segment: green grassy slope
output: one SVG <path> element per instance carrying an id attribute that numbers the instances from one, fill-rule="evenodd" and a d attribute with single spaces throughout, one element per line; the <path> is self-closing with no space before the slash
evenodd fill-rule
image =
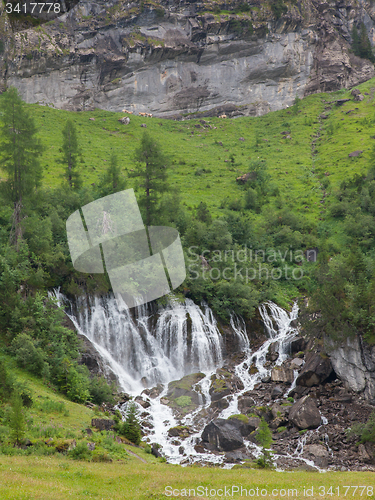
<path id="1" fill-rule="evenodd" d="M 82 152 L 81 159 L 81 169 L 85 185 L 95 183 L 108 163 L 111 152 L 115 150 L 119 157 L 119 162 L 125 173 L 133 168 L 133 154 L 144 130 L 140 124 L 147 123 L 147 129 L 162 145 L 165 152 L 173 160 L 173 168 L 170 174 L 170 182 L 180 189 L 183 201 L 190 207 L 196 206 L 202 200 L 206 202 L 214 214 L 219 215 L 222 198 L 234 199 L 242 196 L 241 188 L 235 181 L 236 177 L 248 171 L 250 161 L 257 159 L 266 159 L 273 182 L 279 187 L 281 199 L 292 209 L 304 214 L 313 222 L 324 217 L 323 197 L 328 178 L 331 188 L 337 187 L 343 179 L 366 171 L 366 159 L 373 142 L 372 136 L 375 132 L 373 102 L 375 78 L 357 87 L 363 92 L 369 93 L 362 102 L 349 102 L 339 107 L 329 102 L 344 98 L 352 98 L 349 91 L 341 91 L 330 94 L 313 95 L 301 100 L 300 111 L 296 114 L 290 109 L 274 112 L 262 117 L 244 117 L 230 120 L 215 118 L 206 119 L 204 125 L 197 119 L 179 122 L 162 119 L 130 116 L 130 125 L 121 125 L 118 120 L 124 113 L 114 113 L 100 110 L 74 113 L 36 105 L 28 105 L 40 129 L 40 136 L 46 147 L 42 162 L 44 167 L 44 183 L 51 187 L 60 184 L 63 167 L 59 162 L 62 139 L 62 129 L 67 119 L 72 118 L 77 125 Z M 349 158 L 348 154 L 357 149 L 364 150 L 359 158 Z M 319 118 L 323 113 L 327 119 Z"/>

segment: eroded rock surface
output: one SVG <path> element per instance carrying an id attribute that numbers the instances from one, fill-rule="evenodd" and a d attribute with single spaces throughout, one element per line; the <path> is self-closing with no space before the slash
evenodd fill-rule
<path id="1" fill-rule="evenodd" d="M 230 116 L 245 115 L 260 115 L 292 104 L 295 96 L 350 87 L 367 80 L 374 75 L 373 64 L 352 54 L 350 49 L 352 24 L 364 21 L 372 41 L 374 25 L 374 6 L 368 2 L 308 0 L 289 5 L 288 11 L 277 20 L 268 2 L 254 1 L 253 8 L 240 14 L 201 13 L 201 6 L 193 2 L 131 2 L 82 0 L 67 13 L 38 28 L 12 33 L 5 13 L 1 15 L 0 33 L 4 46 L 0 59 L 0 86 L 16 85 L 26 102 L 38 102 L 64 109 L 83 110 L 97 107 L 113 111 L 150 112 L 158 116 L 180 117 L 183 113 L 205 112 Z"/>

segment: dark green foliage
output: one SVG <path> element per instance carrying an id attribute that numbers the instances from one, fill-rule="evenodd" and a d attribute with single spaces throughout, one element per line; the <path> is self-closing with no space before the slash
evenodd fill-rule
<path id="1" fill-rule="evenodd" d="M 1 162 L 2 168 L 7 174 L 7 181 L 1 184 L 3 197 L 15 204 L 18 203 L 22 204 L 34 191 L 36 187 L 40 184 L 42 174 L 39 159 L 43 149 L 39 140 L 36 136 L 37 130 L 35 123 L 32 117 L 25 107 L 16 89 L 12 87 L 5 92 L 1 103 L 0 110 L 2 113 L 2 126 L 0 130 L 2 141 L 0 146 Z"/>
<path id="2" fill-rule="evenodd" d="M 270 0 L 271 8 L 272 11 L 276 18 L 277 19 L 279 19 L 283 14 L 287 13 L 288 9 L 283 0 Z"/>
<path id="3" fill-rule="evenodd" d="M 359 33 L 357 27 L 353 24 L 352 35 L 352 47 L 354 54 L 362 58 L 368 59 L 372 62 L 375 62 L 375 57 L 373 53 L 370 41 L 368 37 L 367 31 L 364 23 L 362 21 Z"/>
<path id="4" fill-rule="evenodd" d="M 206 203 L 205 202 L 201 202 L 198 207 L 196 212 L 196 216 L 197 220 L 198 220 L 209 225 L 212 223 L 212 218 L 209 210 Z"/>
<path id="5" fill-rule="evenodd" d="M 103 402 L 114 404 L 114 399 L 112 393 L 114 392 L 115 388 L 114 384 L 110 385 L 108 383 L 103 377 L 96 377 L 91 380 L 89 388 L 91 399 L 92 402 L 100 406 Z"/>
<path id="6" fill-rule="evenodd" d="M 82 183 L 81 177 L 78 166 L 78 157 L 80 153 L 76 128 L 72 120 L 68 119 L 62 132 L 63 136 L 62 153 L 63 153 L 62 162 L 65 166 L 65 171 L 64 176 L 67 181 L 70 188 L 78 189 L 81 187 Z"/>
<path id="7" fill-rule="evenodd" d="M 139 179 L 137 187 L 140 193 L 138 201 L 144 216 L 144 221 L 147 226 L 154 224 L 161 215 L 160 205 L 161 195 L 170 189 L 167 180 L 167 168 L 169 164 L 169 160 L 164 155 L 158 143 L 146 132 L 144 132 L 140 145 L 135 152 L 135 159 L 137 163 L 137 167 L 129 177 L 138 177 Z"/>
<path id="8" fill-rule="evenodd" d="M 12 442 L 18 445 L 20 444 L 24 436 L 25 432 L 25 419 L 22 406 L 22 400 L 20 395 L 16 392 L 14 392 L 11 399 L 11 409 L 9 415 L 9 419 L 10 435 Z"/>
<path id="9" fill-rule="evenodd" d="M 81 442 L 78 442 L 75 448 L 71 449 L 68 453 L 70 457 L 76 460 L 86 460 L 86 461 L 90 460 L 92 456 L 92 452 L 88 449 L 87 442 L 83 441 L 79 441 Z"/>
<path id="10" fill-rule="evenodd" d="M 256 460 L 257 465 L 262 468 L 271 468 L 273 464 L 272 461 L 271 453 L 269 449 L 272 443 L 272 434 L 265 419 L 262 416 L 261 421 L 258 429 L 256 438 L 259 444 L 262 448 L 262 456 Z"/>
<path id="11" fill-rule="evenodd" d="M 97 187 L 98 195 L 99 197 L 103 197 L 126 189 L 126 181 L 125 177 L 121 173 L 121 169 L 118 165 L 118 159 L 116 154 L 112 153 L 110 160 L 110 164 L 102 177 L 101 177 Z"/>
<path id="12" fill-rule="evenodd" d="M 124 422 L 120 422 L 118 418 L 116 419 L 117 421 L 115 428 L 117 432 L 125 437 L 135 444 L 139 444 L 142 436 L 138 419 L 138 411 L 136 406 L 134 402 L 129 402 L 127 408 L 125 420 Z"/>
<path id="13" fill-rule="evenodd" d="M 375 412 L 372 412 L 367 422 L 365 423 L 360 423 L 354 424 L 348 433 L 350 435 L 355 435 L 359 437 L 359 442 L 362 443 L 368 442 L 375 443 Z"/>

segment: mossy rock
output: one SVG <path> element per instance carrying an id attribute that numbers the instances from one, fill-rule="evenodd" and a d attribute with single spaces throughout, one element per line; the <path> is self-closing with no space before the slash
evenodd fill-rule
<path id="1" fill-rule="evenodd" d="M 229 417 L 228 420 L 235 419 L 239 420 L 247 424 L 249 419 L 248 418 L 246 415 L 242 414 L 236 414 Z"/>

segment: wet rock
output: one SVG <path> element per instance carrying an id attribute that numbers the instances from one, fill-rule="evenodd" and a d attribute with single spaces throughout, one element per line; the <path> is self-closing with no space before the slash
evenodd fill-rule
<path id="1" fill-rule="evenodd" d="M 291 361 L 291 365 L 290 365 L 292 369 L 297 369 L 301 368 L 304 364 L 304 360 L 303 360 L 300 358 L 295 358 Z"/>
<path id="2" fill-rule="evenodd" d="M 115 424 L 115 420 L 105 419 L 94 418 L 96 419 L 92 419 L 91 424 L 92 427 L 96 427 L 97 429 L 101 431 L 104 430 L 108 430 L 112 429 Z"/>
<path id="3" fill-rule="evenodd" d="M 313 460 L 314 464 L 321 468 L 327 468 L 328 464 L 329 454 L 325 446 L 318 444 L 305 445 L 303 455 L 305 458 Z"/>
<path id="4" fill-rule="evenodd" d="M 170 382 L 168 386 L 167 398 L 169 403 L 166 403 L 179 413 L 185 414 L 194 409 L 202 402 L 202 395 L 192 388 L 204 377 L 204 373 L 195 373 L 186 376 L 179 380 Z"/>
<path id="5" fill-rule="evenodd" d="M 306 357 L 306 361 L 296 381 L 297 385 L 306 387 L 310 387 L 321 384 L 331 375 L 333 369 L 331 362 L 329 358 L 318 353 L 309 353 Z"/>
<path id="6" fill-rule="evenodd" d="M 163 385 L 162 384 L 158 384 L 157 386 L 150 389 L 146 389 L 140 394 L 144 394 L 148 396 L 152 399 L 154 399 L 159 396 L 163 389 Z"/>
<path id="7" fill-rule="evenodd" d="M 270 383 L 271 381 L 271 376 L 267 375 L 268 376 L 263 377 L 261 380 L 262 383 Z"/>
<path id="8" fill-rule="evenodd" d="M 291 349 L 291 353 L 297 353 L 303 351 L 305 351 L 304 350 L 306 346 L 306 340 L 302 337 L 297 337 L 292 340 L 290 345 Z"/>
<path id="9" fill-rule="evenodd" d="M 168 435 L 171 437 L 176 437 L 185 438 L 189 436 L 190 432 L 190 430 L 188 426 L 175 426 L 177 427 L 170 428 L 168 431 Z"/>
<path id="10" fill-rule="evenodd" d="M 255 405 L 254 399 L 250 397 L 242 396 L 241 395 L 238 399 L 238 408 L 241 413 L 245 413 L 245 414 L 250 412 L 250 408 Z"/>
<path id="11" fill-rule="evenodd" d="M 149 402 L 144 400 L 143 399 L 143 398 L 139 396 L 135 398 L 135 401 L 141 406 L 145 409 L 150 407 L 151 406 Z"/>
<path id="12" fill-rule="evenodd" d="M 215 409 L 222 410 L 228 407 L 229 406 L 229 402 L 227 399 L 223 398 L 212 402 L 210 406 L 210 408 Z"/>
<path id="13" fill-rule="evenodd" d="M 244 444 L 242 435 L 241 434 L 236 423 L 229 420 L 221 419 L 216 419 L 218 420 L 211 421 L 204 429 L 201 437 L 203 442 L 209 443 L 214 450 L 221 451 L 231 451 L 240 448 Z"/>
<path id="14" fill-rule="evenodd" d="M 271 393 L 271 397 L 272 399 L 276 399 L 282 397 L 283 393 L 283 391 L 280 386 L 276 386 L 272 389 Z"/>
<path id="15" fill-rule="evenodd" d="M 318 409 L 314 400 L 307 395 L 302 398 L 292 405 L 289 414 L 289 421 L 295 425 L 300 429 L 314 429 L 318 427 L 321 423 L 321 415 Z"/>
<path id="16" fill-rule="evenodd" d="M 161 458 L 162 456 L 161 452 L 159 451 L 160 449 L 160 445 L 153 443 L 151 446 L 151 454 L 157 458 Z"/>
<path id="17" fill-rule="evenodd" d="M 274 362 L 278 359 L 279 355 L 278 348 L 279 350 L 279 342 L 275 342 L 269 345 L 268 351 L 266 355 L 266 359 L 269 361 Z"/>
<path id="18" fill-rule="evenodd" d="M 294 374 L 292 369 L 284 367 L 285 366 L 278 366 L 274 368 L 273 368 L 271 372 L 271 380 L 274 382 L 292 383 L 294 379 Z"/>

